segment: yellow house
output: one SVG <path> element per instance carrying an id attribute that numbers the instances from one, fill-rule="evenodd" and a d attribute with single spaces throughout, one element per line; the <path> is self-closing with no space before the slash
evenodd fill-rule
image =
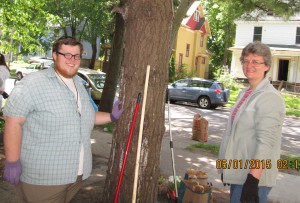
<path id="1" fill-rule="evenodd" d="M 204 78 L 208 78 L 210 53 L 207 49 L 207 39 L 211 34 L 209 24 L 207 20 L 204 15 L 203 9 L 200 1 L 195 1 L 188 11 L 185 18 L 183 20 L 177 34 L 177 39 L 175 40 L 174 47 L 172 51 L 175 61 L 176 71 L 180 67 L 185 66 L 187 71 L 188 75 L 192 75 L 196 77 Z"/>

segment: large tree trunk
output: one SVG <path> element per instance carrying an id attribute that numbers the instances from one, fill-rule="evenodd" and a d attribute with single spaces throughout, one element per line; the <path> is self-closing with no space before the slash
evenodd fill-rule
<path id="1" fill-rule="evenodd" d="M 100 111 L 108 112 L 112 112 L 111 111 L 116 92 L 119 75 L 121 64 L 123 53 L 123 41 L 125 29 L 125 26 L 124 21 L 121 14 L 117 12 L 116 16 L 115 29 L 112 47 L 111 54 L 109 62 L 109 66 L 107 71 L 105 83 L 105 87 L 103 90 L 100 101 L 99 107 Z"/>
<path id="2" fill-rule="evenodd" d="M 165 129 L 164 124 L 165 90 L 167 86 L 168 75 L 169 46 L 172 27 L 172 1 L 150 0 L 128 0 L 126 6 L 124 15 L 126 19 L 126 30 L 124 52 L 124 56 L 122 64 L 121 82 L 120 85 L 124 111 L 123 115 L 116 125 L 116 129 L 113 134 L 111 153 L 109 161 L 104 194 L 102 202 L 113 202 L 120 171 L 126 147 L 128 135 L 138 93 L 144 90 L 146 70 L 147 64 L 151 67 L 143 130 L 138 184 L 137 191 L 137 202 L 156 202 L 157 196 L 157 186 L 160 169 L 159 164 L 162 139 Z M 128 155 L 127 164 L 119 197 L 119 202 L 126 203 L 132 201 L 133 186 L 139 127 L 141 116 L 139 112 L 130 148 Z"/>

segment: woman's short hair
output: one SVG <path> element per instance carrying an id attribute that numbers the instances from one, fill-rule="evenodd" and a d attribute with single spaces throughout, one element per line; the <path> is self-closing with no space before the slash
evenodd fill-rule
<path id="1" fill-rule="evenodd" d="M 263 57 L 264 61 L 264 64 L 270 68 L 268 70 L 264 72 L 264 77 L 267 74 L 271 67 L 272 60 L 271 51 L 269 47 L 265 44 L 262 43 L 258 41 L 256 41 L 251 43 L 250 43 L 245 47 L 244 48 L 241 55 L 240 60 L 242 64 L 243 62 L 245 57 L 246 57 L 250 54 L 255 54 Z"/>
<path id="2" fill-rule="evenodd" d="M 256 41 L 251 43 L 250 43 L 245 47 L 244 48 L 241 55 L 240 60 L 242 62 L 243 62 L 245 57 L 246 57 L 250 54 L 255 54 L 263 57 L 265 65 L 267 65 L 270 69 L 272 61 L 271 51 L 269 47 L 265 44 L 262 43 L 258 41 Z"/>

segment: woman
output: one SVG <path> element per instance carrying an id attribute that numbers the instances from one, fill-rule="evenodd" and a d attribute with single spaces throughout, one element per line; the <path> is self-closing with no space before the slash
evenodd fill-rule
<path id="1" fill-rule="evenodd" d="M 243 50 L 240 59 L 243 68 L 243 72 L 249 82 L 249 87 L 241 91 L 229 117 L 226 132 L 222 140 L 219 157 L 224 163 L 220 169 L 222 182 L 230 184 L 230 200 L 232 203 L 241 202 L 258 202 L 262 203 L 267 202 L 267 197 L 271 189 L 276 183 L 276 177 L 278 172 L 276 164 L 278 159 L 280 159 L 280 150 L 282 126 L 285 114 L 285 104 L 280 94 L 270 83 L 266 75 L 271 66 L 271 52 L 268 46 L 259 42 L 254 42 L 247 45 Z"/>
<path id="2" fill-rule="evenodd" d="M 8 79 L 10 76 L 10 72 L 8 71 L 10 71 L 7 65 L 5 60 L 5 56 L 2 54 L 0 54 L 0 108 L 2 108 L 2 97 L 7 98 L 7 96 L 8 96 L 6 92 L 4 92 L 5 87 L 5 83 L 6 79 Z M 2 86 L 1 84 L 2 82 Z"/>

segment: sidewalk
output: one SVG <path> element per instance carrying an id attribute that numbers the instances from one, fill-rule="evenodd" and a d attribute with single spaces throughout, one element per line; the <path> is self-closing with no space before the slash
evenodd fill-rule
<path id="1" fill-rule="evenodd" d="M 201 149 L 193 152 L 185 149 L 189 145 L 198 143 L 197 141 L 191 140 L 191 130 L 186 126 L 178 126 L 177 122 L 177 127 L 173 128 L 172 132 L 175 162 L 176 175 L 183 177 L 188 168 L 192 168 L 207 172 L 209 177 L 209 182 L 213 183 L 213 189 L 226 195 L 229 195 L 229 186 L 224 187 L 220 180 L 220 176 L 215 167 L 215 162 L 218 157 Z M 269 203 L 300 203 L 300 195 L 298 186 L 300 181 L 300 176 L 296 176 L 280 172 L 277 179 L 277 184 L 271 191 L 269 195 Z M 94 130 L 92 136 L 92 146 L 93 154 L 105 158 L 109 158 L 110 152 L 111 134 L 100 130 Z M 161 159 L 164 163 L 160 165 L 161 170 L 161 174 L 167 177 L 173 175 L 172 163 L 170 145 L 170 139 L 167 124 L 166 126 L 166 132 L 162 142 Z M 93 169 L 93 174 L 89 179 L 89 181 L 100 179 L 103 174 L 103 179 L 107 171 L 103 168 L 101 169 L 95 169 L 99 171 L 96 175 Z"/>
<path id="2" fill-rule="evenodd" d="M 183 176 L 188 168 L 192 168 L 207 172 L 209 178 L 209 182 L 212 182 L 213 186 L 213 190 L 216 189 L 219 191 L 223 191 L 223 193 L 229 193 L 229 186 L 224 187 L 220 180 L 220 176 L 217 172 L 215 167 L 215 163 L 217 156 L 200 149 L 194 152 L 184 149 L 193 144 L 200 143 L 197 141 L 191 140 L 192 135 L 191 128 L 192 124 L 188 127 L 185 122 L 184 125 L 180 125 L 180 122 L 176 122 L 176 127 L 172 126 L 172 134 L 174 151 L 176 174 L 178 176 Z M 269 195 L 269 202 L 275 203 L 300 203 L 300 195 L 298 186 L 300 181 L 300 176 L 292 175 L 285 173 L 279 172 L 277 179 L 277 185 L 273 187 Z M 161 171 L 162 175 L 169 176 L 173 174 L 170 145 L 169 127 L 166 124 L 166 132 L 162 143 L 161 160 L 164 160 L 161 166 Z M 213 135 L 214 134 L 209 134 L 209 140 Z"/>

